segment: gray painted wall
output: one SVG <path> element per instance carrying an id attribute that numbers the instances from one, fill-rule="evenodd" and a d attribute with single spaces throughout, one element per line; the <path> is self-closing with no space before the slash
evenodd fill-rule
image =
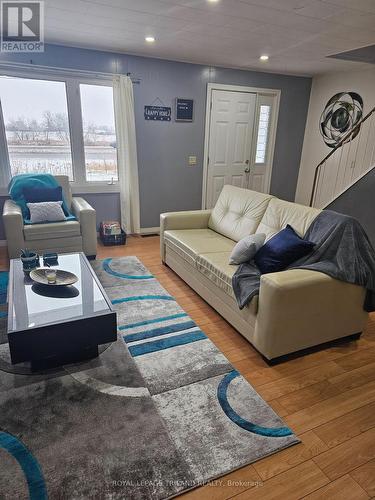
<path id="1" fill-rule="evenodd" d="M 98 226 L 100 221 L 107 220 L 119 220 L 120 208 L 120 197 L 119 193 L 103 193 L 97 194 L 87 193 L 85 194 L 78 194 L 74 196 L 83 196 L 91 205 L 96 211 L 97 221 Z"/>
<path id="2" fill-rule="evenodd" d="M 338 198 L 334 202 L 329 205 L 329 209 L 357 218 L 364 228 L 372 244 L 375 248 L 375 199 L 374 195 L 375 191 L 375 170 L 372 170 Z"/>
<path id="3" fill-rule="evenodd" d="M 221 68 L 210 68 L 206 66 L 132 56 L 114 53 L 51 45 L 47 45 L 44 54 L 0 54 L 0 62 L 14 62 L 91 71 L 122 73 L 130 72 L 134 77 L 141 79 L 141 83 L 134 86 L 141 206 L 141 228 L 159 226 L 159 214 L 165 211 L 196 209 L 201 207 L 205 114 L 207 82 L 279 89 L 281 94 L 278 129 L 276 140 L 273 172 L 271 182 L 271 193 L 284 199 L 294 200 L 312 79 L 307 78 Z M 172 107 L 176 97 L 186 97 L 195 99 L 195 115 L 193 123 L 160 122 L 148 122 L 143 119 L 144 105 L 151 104 L 158 96 L 165 104 Z M 98 211 L 98 220 L 105 218 L 119 218 L 118 195 L 86 195 Z M 188 155 L 197 155 L 198 165 L 194 167 L 187 166 Z M 3 229 L 0 224 L 0 239 L 4 238 Z"/>

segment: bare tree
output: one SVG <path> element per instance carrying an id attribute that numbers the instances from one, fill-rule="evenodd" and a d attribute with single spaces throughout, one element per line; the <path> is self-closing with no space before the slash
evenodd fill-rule
<path id="1" fill-rule="evenodd" d="M 54 117 L 52 112 L 50 111 L 44 111 L 42 124 L 45 134 L 45 138 L 47 143 L 49 143 L 49 137 L 50 132 L 52 132 L 54 128 Z"/>
<path id="2" fill-rule="evenodd" d="M 16 142 L 23 142 L 25 137 L 25 133 L 27 130 L 27 125 L 26 121 L 24 117 L 18 117 L 17 119 L 11 118 L 6 125 L 6 130 L 11 131 L 13 132 L 13 136 Z"/>
<path id="3" fill-rule="evenodd" d="M 64 113 L 55 113 L 53 116 L 54 128 L 55 132 L 56 132 L 59 139 L 64 142 L 67 143 L 69 142 L 69 127 L 68 116 Z"/>
<path id="4" fill-rule="evenodd" d="M 91 144 L 95 145 L 97 141 L 98 137 L 97 127 L 94 123 L 90 122 L 91 123 L 87 123 L 84 127 L 84 142 L 87 144 Z"/>
<path id="5" fill-rule="evenodd" d="M 32 139 L 32 142 L 36 142 L 39 138 L 40 130 L 41 132 L 41 127 L 37 121 L 38 120 L 32 119 L 26 121 L 27 128 L 28 134 L 28 140 Z"/>

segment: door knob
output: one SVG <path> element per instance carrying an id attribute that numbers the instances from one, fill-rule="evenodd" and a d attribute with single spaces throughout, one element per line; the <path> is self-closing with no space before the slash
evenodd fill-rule
<path id="1" fill-rule="evenodd" d="M 244 172 L 247 173 L 251 172 L 250 171 L 250 167 L 246 167 L 248 168 L 245 168 Z"/>

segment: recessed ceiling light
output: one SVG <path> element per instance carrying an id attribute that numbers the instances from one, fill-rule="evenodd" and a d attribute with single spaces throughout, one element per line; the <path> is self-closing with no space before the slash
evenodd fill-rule
<path id="1" fill-rule="evenodd" d="M 209 3 L 216 3 L 220 0 L 208 0 Z"/>
<path id="2" fill-rule="evenodd" d="M 145 39 L 146 42 L 151 43 L 155 42 L 155 38 L 152 36 L 146 36 Z"/>
<path id="3" fill-rule="evenodd" d="M 267 55 L 261 55 L 259 59 L 262 61 L 267 61 L 269 60 L 269 56 Z"/>

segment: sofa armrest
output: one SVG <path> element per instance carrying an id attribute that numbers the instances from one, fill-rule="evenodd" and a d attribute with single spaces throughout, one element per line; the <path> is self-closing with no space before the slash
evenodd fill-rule
<path id="1" fill-rule="evenodd" d="M 73 197 L 72 202 L 72 210 L 74 214 L 80 222 L 81 233 L 83 242 L 83 252 L 88 256 L 96 256 L 97 246 L 96 211 L 87 201 L 80 197 Z"/>
<path id="2" fill-rule="evenodd" d="M 8 249 L 9 258 L 18 258 L 21 250 L 25 247 L 25 243 L 23 230 L 24 224 L 22 210 L 14 201 L 7 199 L 4 204 L 3 211 L 3 220 Z"/>
<path id="3" fill-rule="evenodd" d="M 358 333 L 362 331 L 368 316 L 363 307 L 365 296 L 365 291 L 363 287 L 334 279 L 320 272 L 300 269 L 294 269 L 281 272 L 262 275 L 261 279 L 256 330 L 256 342 L 260 344 L 260 351 L 270 359 L 325 342 Z"/>
<path id="4" fill-rule="evenodd" d="M 208 227 L 208 222 L 211 214 L 211 210 L 194 210 L 192 211 L 187 211 L 164 213 L 160 215 L 160 230 L 163 231 L 167 230 L 186 229 L 203 229 Z"/>
<path id="5" fill-rule="evenodd" d="M 211 210 L 196 210 L 192 211 L 185 211 L 164 213 L 160 215 L 160 241 L 161 255 L 163 262 L 165 259 L 164 231 L 168 230 L 187 229 L 204 229 L 208 227 L 208 222 L 211 214 Z"/>

